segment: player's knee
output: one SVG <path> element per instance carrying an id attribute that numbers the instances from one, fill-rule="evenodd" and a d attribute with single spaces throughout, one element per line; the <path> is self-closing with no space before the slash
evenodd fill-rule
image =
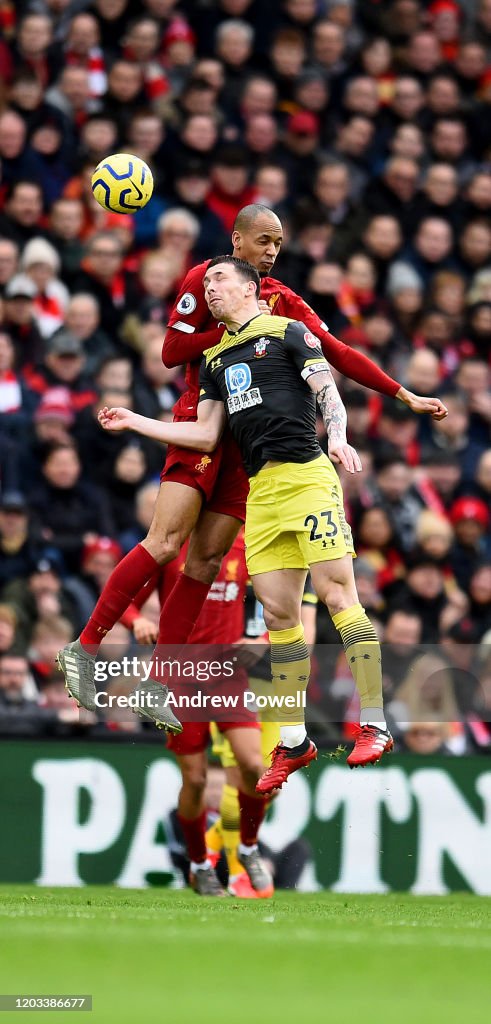
<path id="1" fill-rule="evenodd" d="M 153 557 L 159 564 L 163 565 L 172 560 L 178 556 L 185 538 L 184 538 L 177 532 L 167 533 L 158 531 L 153 525 L 149 531 L 145 540 L 144 545 Z"/>
<path id="2" fill-rule="evenodd" d="M 321 588 L 318 588 L 318 595 L 320 599 L 327 607 L 331 616 L 347 609 L 356 603 L 356 599 L 344 582 L 334 578 L 326 581 Z"/>
<path id="3" fill-rule="evenodd" d="M 264 765 L 260 753 L 252 752 L 249 754 L 245 754 L 241 759 L 239 766 L 242 777 L 246 785 L 253 788 L 258 780 L 264 772 Z"/>
<path id="4" fill-rule="evenodd" d="M 278 631 L 295 627 L 300 621 L 300 613 L 298 608 L 284 606 L 278 601 L 270 601 L 263 606 L 263 615 L 266 626 L 269 631 Z"/>
<path id="5" fill-rule="evenodd" d="M 183 792 L 196 800 L 200 798 L 205 790 L 207 778 L 205 770 L 200 767 L 194 766 L 190 768 L 183 769 L 182 774 Z"/>
<path id="6" fill-rule="evenodd" d="M 186 562 L 185 570 L 186 574 L 203 583 L 212 584 L 218 575 L 225 552 L 221 550 L 218 552 L 207 552 L 197 555 L 188 555 Z"/>

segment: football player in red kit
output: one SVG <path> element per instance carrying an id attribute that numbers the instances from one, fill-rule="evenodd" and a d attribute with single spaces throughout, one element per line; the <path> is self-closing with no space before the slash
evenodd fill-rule
<path id="1" fill-rule="evenodd" d="M 248 482 L 235 444 L 227 430 L 216 450 L 208 455 L 169 447 L 152 523 L 146 538 L 126 555 L 111 575 L 80 638 L 63 649 L 58 657 L 70 693 L 84 708 L 95 709 L 94 664 L 98 646 L 142 586 L 150 579 L 157 568 L 177 556 L 186 538 L 191 534 L 185 568 L 161 609 L 157 646 L 187 643 L 210 588 L 244 518 Z M 319 338 L 324 356 L 335 369 L 365 386 L 405 402 L 415 413 L 428 413 L 438 420 L 448 413 L 439 399 L 416 396 L 399 385 L 368 358 L 336 339 L 315 313 L 297 294 L 269 275 L 282 245 L 282 226 L 277 216 L 268 208 L 255 203 L 240 210 L 232 233 L 233 255 L 254 264 L 261 276 L 261 311 L 301 321 Z M 163 349 L 163 360 L 169 367 L 187 362 L 187 390 L 174 409 L 176 421 L 196 420 L 199 392 L 198 379 L 202 353 L 217 344 L 224 330 L 212 319 L 205 300 L 203 280 L 208 260 L 189 271 L 171 315 Z M 180 725 L 167 704 L 168 689 L 160 682 L 149 681 L 138 688 L 143 696 L 150 695 L 153 705 L 152 716 L 157 725 L 178 732 Z"/>
<path id="2" fill-rule="evenodd" d="M 266 800 L 256 793 L 255 786 L 264 769 L 259 723 L 253 713 L 241 707 L 240 720 L 234 722 L 232 713 L 228 710 L 216 720 L 217 730 L 229 741 L 238 769 L 238 797 L 240 812 L 240 841 L 237 853 L 238 869 L 246 873 L 243 877 L 235 876 L 229 880 L 229 890 L 232 895 L 268 897 L 274 893 L 272 878 L 259 856 L 257 845 L 257 834 L 266 809 Z M 178 802 L 178 818 L 191 864 L 190 883 L 199 895 L 224 896 L 223 891 L 207 854 L 206 839 L 206 814 L 204 799 L 207 771 L 207 750 L 210 740 L 210 721 L 184 721 L 182 733 L 168 737 L 168 746 L 176 756 L 182 775 L 182 785 Z M 201 645 L 237 644 L 244 636 L 244 602 L 248 580 L 243 532 L 240 531 L 223 561 L 218 577 L 213 583 L 189 640 L 191 644 Z M 186 544 L 179 557 L 160 569 L 146 587 L 142 587 L 134 602 L 127 608 L 120 621 L 130 629 L 141 615 L 141 608 L 154 588 L 158 589 L 161 607 L 185 566 Z M 226 690 L 241 695 L 247 687 L 247 673 L 240 668 L 235 679 L 227 682 Z M 264 648 L 256 644 L 258 656 Z M 180 691 L 178 686 L 173 692 L 176 696 Z"/>

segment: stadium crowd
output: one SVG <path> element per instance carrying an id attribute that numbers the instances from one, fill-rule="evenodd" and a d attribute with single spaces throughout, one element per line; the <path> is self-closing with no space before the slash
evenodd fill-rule
<path id="1" fill-rule="evenodd" d="M 168 418 L 183 388 L 183 368 L 166 369 L 161 360 L 163 330 L 183 278 L 194 263 L 230 250 L 231 227 L 240 208 L 251 201 L 270 205 L 283 221 L 286 239 L 273 274 L 302 295 L 342 341 L 365 352 L 401 383 L 422 395 L 439 394 L 450 413 L 441 423 L 415 417 L 404 405 L 338 378 L 348 413 L 349 440 L 361 454 L 365 472 L 357 479 L 340 472 L 359 557 L 354 565 L 361 599 L 382 637 L 386 696 L 395 719 L 411 711 L 413 725 L 400 736 L 401 748 L 417 752 L 491 750 L 491 0 L 267 0 L 1 0 L 0 16 L 0 728 L 11 733 L 107 729 L 90 721 L 80 725 L 52 664 L 58 648 L 77 636 L 111 570 L 123 554 L 145 536 L 152 514 L 163 454 L 160 445 L 102 432 L 95 416 L 102 405 L 125 405 L 147 415 Z M 322 646 L 308 696 L 321 742 L 333 743 L 357 716 L 337 634 L 319 610 L 316 641 Z M 155 180 L 154 197 L 135 217 L 106 213 L 92 200 L 90 178 L 97 161 L 115 151 L 134 152 L 150 164 Z M 119 624 L 109 638 L 112 650 L 128 651 L 135 639 Z M 425 668 L 407 678 L 417 650 L 425 652 Z M 122 731 L 142 729 L 135 721 L 111 724 Z"/>

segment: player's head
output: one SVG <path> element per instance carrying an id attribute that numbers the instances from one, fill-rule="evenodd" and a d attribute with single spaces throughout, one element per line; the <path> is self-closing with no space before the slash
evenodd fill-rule
<path id="1" fill-rule="evenodd" d="M 258 310 L 258 301 L 260 289 L 260 279 L 258 271 L 252 264 L 231 255 L 215 257 L 208 265 L 203 281 L 206 301 L 214 318 L 227 324 L 242 319 L 241 313 L 249 313 L 252 317 Z"/>
<path id="2" fill-rule="evenodd" d="M 260 274 L 266 275 L 270 273 L 281 247 L 283 235 L 281 222 L 275 213 L 267 207 L 261 204 L 251 204 L 242 208 L 237 215 L 232 232 L 233 255 L 247 261 L 257 268 Z"/>

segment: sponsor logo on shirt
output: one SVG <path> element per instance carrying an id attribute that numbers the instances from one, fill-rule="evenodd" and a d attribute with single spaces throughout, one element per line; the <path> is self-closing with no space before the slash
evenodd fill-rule
<path id="1" fill-rule="evenodd" d="M 321 344 L 318 338 L 310 332 L 306 332 L 304 335 L 304 340 L 306 344 L 309 348 L 321 350 Z"/>
<path id="2" fill-rule="evenodd" d="M 313 360 L 309 360 L 304 363 L 304 368 L 301 372 L 301 375 L 304 380 L 306 380 L 311 376 L 316 373 L 321 372 L 326 372 L 329 368 L 325 361 L 318 362 Z"/>
<path id="3" fill-rule="evenodd" d="M 237 578 L 239 563 L 239 559 L 233 559 L 228 562 L 226 569 L 226 576 L 227 580 L 236 580 Z"/>
<path id="4" fill-rule="evenodd" d="M 240 587 L 236 582 L 215 581 L 212 586 L 206 600 L 230 603 L 236 601 L 240 592 Z"/>
<path id="5" fill-rule="evenodd" d="M 270 339 L 263 337 L 256 342 L 254 346 L 254 353 L 256 358 L 260 358 L 264 357 L 267 353 L 267 347 L 270 343 Z"/>
<path id="6" fill-rule="evenodd" d="M 238 363 L 226 368 L 225 375 L 225 381 L 229 397 L 227 401 L 227 407 L 230 414 L 245 410 L 259 404 L 262 404 L 262 397 L 258 388 L 251 388 L 252 378 L 250 367 L 247 363 Z"/>
<path id="7" fill-rule="evenodd" d="M 178 303 L 176 308 L 179 313 L 183 315 L 189 315 L 196 309 L 197 303 L 196 297 L 190 292 L 186 292 L 181 298 Z"/>

